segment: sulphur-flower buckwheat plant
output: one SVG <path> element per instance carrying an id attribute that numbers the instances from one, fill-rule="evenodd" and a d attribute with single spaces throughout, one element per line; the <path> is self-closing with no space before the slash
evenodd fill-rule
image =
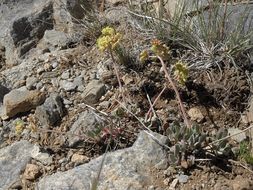
<path id="1" fill-rule="evenodd" d="M 155 56 L 152 56 L 158 58 L 162 66 L 162 68 L 165 74 L 165 78 L 167 78 L 175 93 L 178 101 L 179 106 L 181 110 L 185 124 L 188 128 L 191 128 L 191 126 L 187 118 L 187 115 L 183 104 L 176 86 L 170 73 L 168 72 L 167 67 L 165 63 L 165 61 L 169 61 L 171 52 L 170 51 L 168 47 L 159 40 L 158 39 L 154 39 L 151 43 L 151 50 Z M 184 84 L 186 81 L 188 77 L 188 70 L 186 66 L 180 62 L 179 62 L 175 64 L 175 72 L 174 74 L 179 83 Z M 147 56 L 148 52 L 144 50 L 140 55 L 140 57 L 139 57 L 141 62 L 145 60 Z"/>

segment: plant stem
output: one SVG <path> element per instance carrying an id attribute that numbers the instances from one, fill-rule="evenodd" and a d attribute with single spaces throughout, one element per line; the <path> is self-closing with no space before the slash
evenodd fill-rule
<path id="1" fill-rule="evenodd" d="M 224 7 L 224 11 L 223 16 L 221 30 L 221 40 L 223 40 L 225 33 L 225 29 L 227 14 L 227 8 L 228 0 L 223 0 Z"/>
<path id="2" fill-rule="evenodd" d="M 162 65 L 162 67 L 165 73 L 165 75 L 169 81 L 176 95 L 176 99 L 177 98 L 180 109 L 183 115 L 183 118 L 185 123 L 188 128 L 191 128 L 191 126 L 187 118 L 187 114 L 186 114 L 184 106 L 181 99 L 178 91 L 176 86 L 173 81 L 170 75 L 167 70 L 166 66 L 163 60 L 160 56 L 157 56 L 160 61 Z"/>
<path id="3" fill-rule="evenodd" d="M 115 59 L 111 48 L 109 48 L 109 52 L 112 59 L 114 69 L 118 82 L 120 90 L 120 93 L 121 91 L 123 98 L 124 96 L 123 95 L 123 91 L 122 84 L 120 80 L 119 71 L 117 66 L 116 61 Z"/>
<path id="4" fill-rule="evenodd" d="M 146 116 L 145 121 L 147 121 L 148 117 L 149 117 L 152 110 L 152 107 L 154 107 L 156 103 L 159 99 L 160 97 L 166 89 L 168 87 L 165 86 L 156 98 L 150 107 L 150 108 L 147 113 Z"/>

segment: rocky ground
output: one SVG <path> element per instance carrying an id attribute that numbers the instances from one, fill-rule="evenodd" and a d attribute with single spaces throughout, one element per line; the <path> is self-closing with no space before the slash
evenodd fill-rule
<path id="1" fill-rule="evenodd" d="M 166 189 L 183 189 L 248 190 L 253 189 L 253 178 L 252 165 L 246 163 L 234 155 L 212 158 L 199 156 L 193 165 L 182 169 L 171 165 L 168 158 L 168 151 L 161 144 L 170 145 L 169 139 L 166 135 L 166 130 L 175 121 L 183 122 L 173 89 L 169 85 L 154 106 L 159 119 L 154 117 L 143 120 L 150 107 L 149 98 L 153 102 L 167 83 L 159 63 L 151 62 L 143 64 L 138 61 L 139 53 L 147 47 L 154 36 L 147 35 L 146 32 L 140 31 L 134 16 L 128 11 L 125 1 L 106 1 L 104 6 L 98 5 L 99 12 L 96 18 L 90 11 L 87 3 L 83 2 L 87 12 L 83 11 L 79 1 L 71 0 L 3 0 L 0 4 L 0 117 L 0 189 L 38 189 L 42 190 L 57 189 L 90 189 L 92 183 L 96 180 L 101 167 L 103 165 L 98 182 L 98 189 L 108 189 L 112 190 L 135 189 L 161 190 Z M 239 69 L 227 65 L 221 71 L 217 68 L 210 68 L 205 71 L 192 68 L 185 86 L 178 88 L 190 121 L 198 125 L 208 134 L 216 134 L 220 128 L 228 129 L 229 135 L 237 134 L 228 139 L 234 150 L 239 148 L 239 144 L 250 137 L 250 131 L 244 131 L 253 121 L 253 105 L 251 101 L 252 73 L 250 66 Z M 116 77 L 112 67 L 113 63 L 109 55 L 99 51 L 96 42 L 102 28 L 108 25 L 113 26 L 123 34 L 122 44 L 126 51 L 124 63 L 119 65 L 121 81 L 124 87 L 124 98 L 122 98 Z M 171 45 L 173 56 L 178 57 L 178 46 Z M 142 126 L 141 122 L 150 127 L 153 132 L 149 132 Z M 238 63 L 246 60 L 241 58 Z"/>

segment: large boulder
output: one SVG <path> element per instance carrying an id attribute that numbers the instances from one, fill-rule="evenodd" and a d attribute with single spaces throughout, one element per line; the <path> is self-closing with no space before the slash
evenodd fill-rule
<path id="1" fill-rule="evenodd" d="M 7 64 L 17 64 L 19 58 L 25 55 L 31 48 L 36 47 L 37 42 L 43 37 L 45 30 L 53 28 L 53 5 L 51 0 L 46 0 L 42 1 L 38 0 L 24 0 L 20 1 L 14 0 L 3 0 L 0 4 L 0 15 L 2 22 L 0 22 L 1 31 L 0 32 L 0 42 L 5 48 L 5 56 Z"/>
<path id="2" fill-rule="evenodd" d="M 35 148 L 32 144 L 27 141 L 18 141 L 20 142 L 15 142 L 15 143 L 2 149 L 0 149 L 0 189 L 5 190 L 3 189 L 8 189 L 12 186 L 11 185 L 20 180 L 20 176 L 21 172 L 25 169 L 26 163 L 27 165 L 30 161 L 32 156 L 32 153 Z"/>
<path id="3" fill-rule="evenodd" d="M 157 181 L 157 174 L 154 166 L 160 164 L 161 162 L 166 163 L 167 159 L 167 152 L 148 135 L 142 131 L 139 135 L 137 140 L 132 147 L 109 153 L 105 156 L 101 173 L 98 183 L 98 189 L 123 190 L 127 189 L 132 190 L 136 189 L 141 190 L 148 189 L 148 187 L 155 186 Z M 96 177 L 104 157 L 103 155 L 86 164 L 78 166 L 65 172 L 59 172 L 41 179 L 38 184 L 38 190 L 45 190 L 49 189 L 54 190 L 58 189 L 65 190 L 73 190 L 75 189 L 90 190 L 90 184 Z M 166 143 L 167 138 L 158 134 L 152 133 L 162 143 Z"/>
<path id="4" fill-rule="evenodd" d="M 61 31 L 62 37 L 66 33 L 73 33 L 74 25 L 72 21 L 73 20 L 71 15 L 83 14 L 81 8 L 80 1 L 78 0 L 8 0 L 2 0 L 0 3 L 0 16 L 1 20 L 0 25 L 1 28 L 0 33 L 0 38 L 1 50 L 5 55 L 0 54 L 0 61 L 4 59 L 7 64 L 15 65 L 19 63 L 21 59 L 25 57 L 31 49 L 35 48 L 44 35 L 45 31 L 54 29 L 55 31 L 46 33 L 46 39 L 50 38 L 55 37 L 54 35 L 57 31 Z M 54 44 L 57 39 L 53 38 Z M 62 46 L 62 39 L 59 45 Z"/>

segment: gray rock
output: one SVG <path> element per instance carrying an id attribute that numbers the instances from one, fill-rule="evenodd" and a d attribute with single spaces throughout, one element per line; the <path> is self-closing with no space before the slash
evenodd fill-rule
<path id="1" fill-rule="evenodd" d="M 35 77 L 28 77 L 26 80 L 26 88 L 29 90 L 31 90 L 35 88 L 38 81 L 39 80 Z"/>
<path id="2" fill-rule="evenodd" d="M 187 183 L 189 176 L 181 174 L 179 175 L 177 175 L 177 180 L 178 178 L 179 183 Z"/>
<path id="3" fill-rule="evenodd" d="M 6 87 L 0 84 L 0 106 L 2 104 L 4 96 L 8 93 L 9 93 L 10 90 Z"/>
<path id="4" fill-rule="evenodd" d="M 0 41 L 6 50 L 5 55 L 7 64 L 16 64 L 19 58 L 23 56 L 33 48 L 36 47 L 36 43 L 43 37 L 45 31 L 53 28 L 53 4 L 51 0 L 46 0 L 42 1 L 38 0 L 33 0 L 15 1 L 3 0 L 0 4 L 0 16 L 2 21 L 0 24 L 1 29 L 0 34 Z"/>
<path id="5" fill-rule="evenodd" d="M 42 50 L 44 46 L 44 48 L 48 48 L 51 51 L 53 51 L 57 49 L 66 49 L 71 42 L 72 44 L 72 40 L 71 37 L 67 34 L 61 31 L 51 30 L 46 30 L 44 34 L 44 36 L 42 40 L 38 46 L 42 48 Z"/>
<path id="6" fill-rule="evenodd" d="M 54 69 L 58 67 L 58 62 L 53 62 L 52 65 L 53 70 Z"/>
<path id="7" fill-rule="evenodd" d="M 32 91 L 15 89 L 15 90 L 10 91 L 9 93 L 4 96 L 3 104 L 4 108 L 4 118 L 5 116 L 8 118 L 15 116 L 16 114 L 25 112 L 29 111 L 34 108 L 43 103 L 45 99 L 45 94 L 41 92 L 36 90 Z"/>
<path id="8" fill-rule="evenodd" d="M 86 87 L 83 93 L 82 94 L 82 98 L 84 98 L 84 101 L 88 104 L 94 104 L 98 102 L 101 97 L 105 94 L 105 89 L 106 89 L 104 84 L 101 81 L 97 80 L 92 80 Z"/>
<path id="9" fill-rule="evenodd" d="M 81 76 L 77 76 L 76 78 L 75 76 L 73 83 L 78 87 L 82 85 L 83 85 L 83 77 Z"/>
<path id="10" fill-rule="evenodd" d="M 75 122 L 71 127 L 69 132 L 68 133 L 68 144 L 71 148 L 82 141 L 82 139 L 80 136 L 76 136 L 79 135 L 83 134 L 88 135 L 86 134 L 90 131 L 95 131 L 98 127 L 102 127 L 102 122 L 93 112 L 86 110 L 80 114 L 78 118 Z"/>
<path id="11" fill-rule="evenodd" d="M 51 164 L 53 161 L 52 157 L 47 153 L 45 152 L 41 152 L 40 148 L 38 146 L 34 146 L 34 148 L 31 152 L 31 157 L 36 160 L 39 161 L 45 165 Z"/>
<path id="12" fill-rule="evenodd" d="M 245 140 L 246 140 L 247 136 L 246 138 L 246 133 L 241 130 L 237 128 L 229 128 L 228 130 L 228 134 L 230 135 L 234 135 L 236 136 L 231 136 L 231 140 L 232 139 L 237 142 L 239 143 Z M 241 134 L 238 134 L 239 133 Z M 238 135 L 235 135 L 236 134 Z"/>
<path id="13" fill-rule="evenodd" d="M 132 190 L 138 189 L 139 190 L 143 190 L 149 186 L 154 185 L 156 178 L 156 173 L 151 171 L 150 168 L 161 161 L 161 160 L 166 159 L 166 153 L 161 146 L 156 143 L 151 137 L 144 132 L 141 132 L 139 135 L 137 140 L 132 147 L 125 149 L 120 150 L 106 154 L 98 185 L 98 189 L 106 188 L 112 190 L 123 190 L 127 189 Z M 47 176 L 41 179 L 38 184 L 38 190 L 45 190 L 49 189 L 54 190 L 58 189 L 65 190 L 72 190 L 76 189 L 89 190 L 92 180 L 96 177 L 103 158 L 103 155 L 86 164 L 78 166 L 73 169 L 69 170 L 65 172 L 58 172 L 50 176 Z M 166 137 L 159 135 L 154 133 L 153 135 L 157 138 L 163 143 L 166 143 L 167 139 Z"/>
<path id="14" fill-rule="evenodd" d="M 46 127 L 52 125 L 54 125 L 61 120 L 64 115 L 64 109 L 61 97 L 59 95 L 55 94 L 51 94 L 45 101 L 43 105 L 37 107 L 35 111 L 35 117 L 38 118 L 39 121 L 42 126 Z"/>
<path id="15" fill-rule="evenodd" d="M 74 83 L 69 81 L 63 80 L 59 82 L 61 83 L 60 84 L 61 88 L 62 88 L 66 91 L 74 91 L 77 87 Z"/>
<path id="16" fill-rule="evenodd" d="M 33 151 L 34 147 L 34 146 L 27 141 L 19 141 L 7 147 L 1 149 L 0 152 L 0 189 L 9 189 L 11 185 L 15 182 L 19 180 L 20 176 L 20 174 L 25 168 L 26 164 L 28 164 L 31 158 L 31 152 Z"/>
<path id="17" fill-rule="evenodd" d="M 64 71 L 61 76 L 61 78 L 66 80 L 70 78 L 70 73 L 67 69 L 67 71 Z"/>

